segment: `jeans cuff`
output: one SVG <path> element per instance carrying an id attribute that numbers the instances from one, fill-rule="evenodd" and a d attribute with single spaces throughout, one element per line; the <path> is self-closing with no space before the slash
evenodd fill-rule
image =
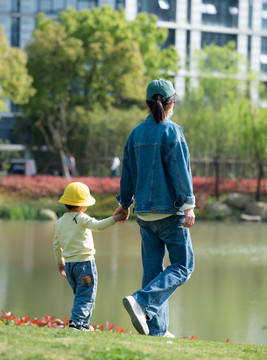
<path id="1" fill-rule="evenodd" d="M 136 293 L 132 295 L 135 299 L 144 312 L 146 316 L 148 321 L 149 321 L 153 318 L 147 313 L 146 306 L 143 304 L 142 299 L 141 301 L 138 297 L 138 294 Z"/>
<path id="2" fill-rule="evenodd" d="M 149 331 L 149 335 L 152 336 L 163 336 L 167 331 L 167 330 L 161 333 L 152 333 L 154 332 L 150 333 Z"/>

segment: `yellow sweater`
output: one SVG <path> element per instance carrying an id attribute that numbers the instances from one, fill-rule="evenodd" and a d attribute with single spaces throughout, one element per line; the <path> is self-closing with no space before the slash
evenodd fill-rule
<path id="1" fill-rule="evenodd" d="M 93 238 L 91 230 L 100 231 L 106 229 L 116 223 L 113 216 L 99 221 L 94 218 L 89 217 L 87 214 L 74 212 L 66 212 L 61 218 L 56 221 L 54 238 L 53 243 L 54 249 L 54 253 L 57 264 L 63 264 L 66 262 L 79 262 L 94 260 L 95 251 Z"/>

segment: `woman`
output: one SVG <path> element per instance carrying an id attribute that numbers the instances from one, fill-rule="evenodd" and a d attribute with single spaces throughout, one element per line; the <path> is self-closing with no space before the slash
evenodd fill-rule
<path id="1" fill-rule="evenodd" d="M 114 214 L 122 212 L 129 218 L 130 207 L 135 200 L 134 214 L 136 213 L 142 239 L 142 255 L 143 269 L 142 288 L 130 296 L 124 298 L 123 303 L 131 318 L 133 325 L 139 333 L 147 335 L 175 337 L 168 330 L 169 317 L 168 312 L 168 299 L 177 288 L 189 279 L 194 267 L 194 258 L 190 236 L 189 229 L 194 223 L 195 219 L 194 211 L 195 199 L 193 192 L 188 148 L 181 128 L 169 119 L 173 113 L 175 90 L 171 82 L 164 79 L 158 79 L 150 82 L 147 88 L 146 100 L 150 113 L 144 122 L 135 127 L 127 140 L 124 151 L 120 189 L 120 193 L 117 197 L 120 205 Z M 165 270 L 163 265 L 166 249 L 169 251 L 170 265 Z"/>

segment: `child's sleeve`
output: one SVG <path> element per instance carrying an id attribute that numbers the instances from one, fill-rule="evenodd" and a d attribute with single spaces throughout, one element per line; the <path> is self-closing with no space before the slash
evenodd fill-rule
<path id="1" fill-rule="evenodd" d="M 85 215 L 83 221 L 84 221 L 83 223 L 85 227 L 91 230 L 97 231 L 101 231 L 106 229 L 115 224 L 115 220 L 114 220 L 113 216 L 106 218 L 102 220 L 98 220 L 92 217 Z"/>
<path id="2" fill-rule="evenodd" d="M 64 259 L 62 255 L 62 249 L 59 243 L 58 235 L 57 233 L 57 229 L 56 227 L 53 241 L 53 246 L 55 259 L 57 264 L 64 264 Z"/>

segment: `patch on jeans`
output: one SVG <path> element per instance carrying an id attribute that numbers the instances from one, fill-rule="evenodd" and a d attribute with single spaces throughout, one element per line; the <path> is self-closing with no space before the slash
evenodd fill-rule
<path id="1" fill-rule="evenodd" d="M 82 279 L 82 285 L 85 286 L 91 287 L 93 285 L 93 281 L 90 275 L 86 276 L 83 276 Z"/>

